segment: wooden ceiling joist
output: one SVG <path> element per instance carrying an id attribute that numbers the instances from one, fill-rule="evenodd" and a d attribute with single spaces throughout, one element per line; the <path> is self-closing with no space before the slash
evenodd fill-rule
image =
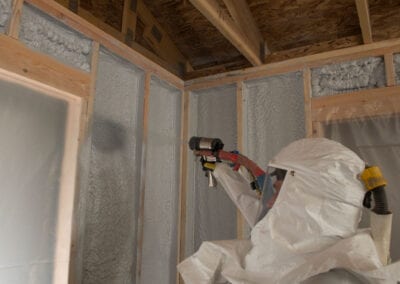
<path id="1" fill-rule="evenodd" d="M 242 31 L 245 34 L 249 37 L 251 41 L 257 44 L 262 46 L 263 50 L 266 44 L 250 10 L 248 5 L 245 0 L 223 0 L 231 15 L 234 21 Z M 264 53 L 268 53 L 265 51 L 264 49 Z M 263 54 L 260 55 L 263 56 Z"/>
<path id="2" fill-rule="evenodd" d="M 373 41 L 372 37 L 372 33 L 370 17 L 369 13 L 368 0 L 355 0 L 356 3 L 359 20 L 362 33 L 362 36 L 364 44 L 372 43 Z"/>
<path id="3" fill-rule="evenodd" d="M 190 0 L 191 3 L 214 25 L 246 58 L 252 65 L 257 66 L 263 64 L 261 58 L 263 58 L 260 44 L 250 39 L 242 30 L 232 19 L 219 5 L 215 0 Z"/>

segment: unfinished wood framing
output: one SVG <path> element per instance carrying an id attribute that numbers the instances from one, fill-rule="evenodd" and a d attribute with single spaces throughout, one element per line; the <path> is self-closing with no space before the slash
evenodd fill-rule
<path id="1" fill-rule="evenodd" d="M 223 0 L 231 15 L 234 21 L 244 34 L 246 34 L 252 42 L 257 45 L 262 46 L 260 49 L 260 55 L 263 59 L 265 51 L 263 51 L 265 42 L 260 31 L 259 30 L 247 3 L 245 0 Z"/>
<path id="2" fill-rule="evenodd" d="M 181 143 L 180 148 L 180 173 L 179 196 L 179 201 L 178 224 L 178 253 L 177 264 L 184 260 L 185 256 L 186 234 L 186 218 L 187 186 L 187 182 L 188 152 L 187 143 Z M 181 119 L 181 141 L 185 142 L 189 140 L 189 113 L 190 109 L 189 92 L 182 92 Z M 177 271 L 177 283 L 183 283 L 183 280 Z"/>
<path id="3" fill-rule="evenodd" d="M 332 96 L 328 96 L 319 98 L 313 98 L 311 103 L 312 105 L 312 121 L 316 122 L 333 121 L 357 118 L 379 116 L 400 112 L 400 86 L 393 87 L 389 87 L 376 89 L 369 89 L 351 93 Z"/>
<path id="4" fill-rule="evenodd" d="M 386 82 L 387 86 L 395 86 L 396 84 L 396 79 L 394 63 L 394 58 L 393 53 L 387 53 L 385 54 L 384 55 L 385 68 Z"/>
<path id="5" fill-rule="evenodd" d="M 220 7 L 218 3 L 212 0 L 190 0 L 191 3 L 214 25 L 254 66 L 258 66 L 262 64 L 260 47 L 259 43 L 252 42 L 242 31 L 224 10 Z"/>
<path id="6" fill-rule="evenodd" d="M 136 277 L 136 282 L 140 284 L 141 275 L 142 253 L 144 239 L 144 221 L 145 199 L 145 194 L 146 186 L 145 182 L 146 178 L 146 160 L 148 141 L 148 124 L 149 108 L 150 92 L 151 78 L 152 74 L 150 72 L 146 72 L 145 77 L 144 93 L 143 110 L 143 130 L 141 162 L 140 180 L 139 203 L 138 223 L 137 252 Z"/>
<path id="7" fill-rule="evenodd" d="M 243 144 L 243 102 L 243 82 L 238 82 L 236 86 L 236 95 L 237 123 L 237 147 L 239 152 L 242 153 L 244 149 Z M 245 239 L 244 228 L 245 224 L 243 215 L 241 213 L 239 209 L 236 210 L 237 214 L 237 238 L 241 239 Z"/>
<path id="8" fill-rule="evenodd" d="M 20 75 L 56 88 L 76 95 L 81 97 L 85 97 L 89 96 L 90 90 L 90 75 L 87 73 L 71 67 L 67 66 L 48 56 L 43 54 L 34 52 L 18 41 L 8 36 L 0 35 L 0 51 L 2 55 L 0 58 L 0 66 L 5 69 Z"/>
<path id="9" fill-rule="evenodd" d="M 8 35 L 13 38 L 18 39 L 20 22 L 21 15 L 22 11 L 22 7 L 24 0 L 15 0 L 13 1 L 12 14 L 11 18 L 7 32 L 7 36 Z"/>
<path id="10" fill-rule="evenodd" d="M 305 117 L 306 137 L 311 137 L 312 135 L 312 130 L 311 109 L 311 95 L 312 97 L 311 90 L 311 72 L 310 68 L 305 68 L 303 71 L 303 75 L 304 93 L 304 97 Z"/>
<path id="11" fill-rule="evenodd" d="M 182 89 L 184 81 L 175 74 L 168 70 L 169 64 L 153 55 L 142 47 L 139 52 L 127 46 L 123 43 L 80 17 L 57 3 L 53 1 L 39 0 L 26 0 L 24 1 L 31 4 L 72 28 L 80 32 L 94 41 L 98 42 L 111 51 L 131 62 L 135 65 L 145 70 L 150 71 L 162 79 L 166 80 L 179 89 Z M 145 53 L 145 56 L 141 54 L 141 52 Z"/>
<path id="12" fill-rule="evenodd" d="M 371 24 L 370 17 L 369 13 L 368 0 L 355 0 L 361 29 L 362 33 L 362 36 L 364 44 L 368 44 L 373 42 L 372 35 Z"/>
<path id="13" fill-rule="evenodd" d="M 394 40 L 383 41 L 367 45 L 351 47 L 346 49 L 336 50 L 318 54 L 297 58 L 275 63 L 267 64 L 262 66 L 249 68 L 237 71 L 228 72 L 224 73 L 191 80 L 185 82 L 185 89 L 190 91 L 213 87 L 225 84 L 230 84 L 235 83 L 241 80 L 246 81 L 246 80 L 259 78 L 292 72 L 301 70 L 305 68 L 311 68 L 348 61 L 354 60 L 366 57 L 382 56 L 387 53 L 395 53 L 400 51 L 400 39 L 392 39 Z"/>

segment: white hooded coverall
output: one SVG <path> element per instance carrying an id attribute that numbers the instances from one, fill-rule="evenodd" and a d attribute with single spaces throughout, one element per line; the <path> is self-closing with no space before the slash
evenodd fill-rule
<path id="1" fill-rule="evenodd" d="M 400 279 L 400 263 L 395 263 L 388 266 L 383 265 L 369 230 L 358 230 L 365 190 L 357 176 L 364 170 L 365 164 L 356 154 L 339 143 L 323 138 L 310 138 L 296 141 L 281 150 L 268 166 L 288 170 L 275 204 L 265 217 L 256 223 L 258 215 L 262 207 L 258 198 L 252 193 L 246 180 L 226 165 L 220 163 L 215 170 L 214 175 L 240 210 L 251 227 L 251 240 L 231 240 L 204 242 L 196 253 L 177 266 L 186 284 L 225 283 L 326 283 L 397 283 Z"/>

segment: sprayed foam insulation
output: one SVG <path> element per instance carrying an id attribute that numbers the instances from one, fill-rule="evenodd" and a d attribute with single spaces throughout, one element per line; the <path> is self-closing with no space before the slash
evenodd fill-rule
<path id="1" fill-rule="evenodd" d="M 91 142 L 90 156 L 85 164 L 81 164 L 80 167 L 89 167 L 88 176 L 80 178 L 87 180 L 87 188 L 81 188 L 81 193 L 85 208 L 82 281 L 84 283 L 133 283 L 135 278 L 138 205 L 139 199 L 141 154 L 144 81 L 144 72 L 131 64 L 101 48 L 99 57 L 91 136 L 86 143 Z"/>
<path id="2" fill-rule="evenodd" d="M 360 90 L 385 87 L 386 81 L 384 61 L 383 57 L 371 57 L 352 61 L 329 65 L 312 69 L 312 77 L 311 81 L 312 87 L 312 96 L 317 97 L 352 92 Z"/>
<path id="3" fill-rule="evenodd" d="M 36 51 L 42 52 L 70 66 L 86 71 L 90 71 L 91 50 L 92 42 L 77 32 L 71 29 L 62 23 L 47 15 L 32 6 L 24 3 L 21 18 L 21 26 L 19 34 L 20 40 L 30 48 Z"/>
<path id="4" fill-rule="evenodd" d="M 152 76 L 150 88 L 148 123 L 148 136 L 146 154 L 145 184 L 144 193 L 143 240 L 140 283 L 176 283 L 177 247 L 178 226 L 180 157 L 181 109 L 181 91 Z"/>
<path id="5" fill-rule="evenodd" d="M 400 85 L 400 53 L 396 54 L 394 54 L 394 63 L 396 79 L 396 84 L 399 85 Z"/>
<path id="6" fill-rule="evenodd" d="M 11 17 L 12 11 L 12 0 L 0 0 L 0 33 L 5 33 L 7 29 Z"/>
<path id="7" fill-rule="evenodd" d="M 55 259 L 56 233 L 60 179 L 64 146 L 67 112 L 68 107 L 67 102 L 50 97 L 21 86 L 0 80 L 0 131 L 1 135 L 0 144 L 0 178 L 1 182 L 0 193 L 0 217 L 1 223 L 0 246 L 0 283 L 13 283 L 17 284 L 32 283 L 53 283 L 52 279 Z"/>
<path id="8" fill-rule="evenodd" d="M 236 208 L 233 203 L 220 185 L 215 188 L 208 188 L 208 181 L 201 167 L 200 162 L 189 152 L 188 167 L 188 186 L 187 193 L 188 197 L 187 201 L 186 248 L 185 252 L 187 256 L 197 250 L 203 241 L 211 240 L 236 239 Z M 199 136 L 215 138 L 220 138 L 225 145 L 224 149 L 228 151 L 237 149 L 237 128 L 236 99 L 236 87 L 233 85 L 226 85 L 220 87 L 198 91 L 191 92 L 190 97 L 190 136 Z"/>
<path id="9" fill-rule="evenodd" d="M 400 227 L 396 224 L 400 224 L 400 193 L 399 189 L 400 179 L 399 171 L 400 165 L 400 117 L 395 115 L 371 118 L 361 120 L 357 119 L 344 122 L 334 122 L 324 125 L 324 136 L 342 143 L 357 153 L 367 164 L 379 166 L 387 183 L 385 190 L 390 210 L 393 214 L 391 242 L 390 254 L 393 262 L 400 260 L 400 248 L 397 243 L 400 238 Z M 361 227 L 369 227 L 369 210 L 364 210 L 361 222 Z"/>
<path id="10" fill-rule="evenodd" d="M 303 78 L 300 72 L 291 73 L 244 82 L 243 95 L 243 130 L 245 155 L 256 162 L 262 168 L 266 168 L 270 159 L 271 159 L 285 146 L 293 141 L 305 137 L 305 121 L 303 87 Z"/>

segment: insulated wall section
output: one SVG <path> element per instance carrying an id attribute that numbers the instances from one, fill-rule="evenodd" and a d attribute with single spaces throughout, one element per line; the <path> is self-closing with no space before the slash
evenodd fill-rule
<path id="1" fill-rule="evenodd" d="M 305 120 L 303 86 L 303 79 L 300 72 L 297 72 L 244 82 L 243 104 L 244 108 L 243 119 L 245 153 L 249 158 L 254 160 L 260 167 L 265 169 L 269 161 L 278 153 L 281 148 L 298 139 L 305 137 Z"/>
<path id="2" fill-rule="evenodd" d="M 0 222 L 1 226 L 0 243 L 0 283 L 13 283 L 17 284 L 32 283 L 53 283 L 57 237 L 57 224 L 59 208 L 60 182 L 61 176 L 68 105 L 66 101 L 61 100 L 50 97 L 24 87 L 0 80 L 0 131 L 1 135 L 0 144 Z"/>
<path id="3" fill-rule="evenodd" d="M 12 0 L 0 0 L 0 33 L 5 33 L 7 30 L 8 25 L 11 17 L 12 9 Z"/>
<path id="4" fill-rule="evenodd" d="M 236 208 L 233 203 L 220 185 L 215 188 L 209 188 L 207 179 L 199 161 L 190 153 L 188 163 L 188 171 L 189 175 L 188 180 L 187 226 L 186 237 L 187 241 L 186 252 L 187 255 L 191 254 L 198 249 L 203 241 L 213 240 L 232 239 L 236 239 Z M 192 92 L 190 95 L 190 136 L 199 136 L 215 138 L 220 138 L 225 145 L 224 149 L 228 151 L 237 149 L 237 131 L 236 98 L 236 89 L 235 85 L 226 85 L 221 87 Z"/>
<path id="5" fill-rule="evenodd" d="M 150 86 L 148 121 L 148 133 L 146 149 L 146 160 L 144 192 L 143 237 L 143 241 L 140 274 L 140 283 L 176 283 L 176 277 L 178 230 L 179 186 L 180 144 L 181 124 L 181 110 L 182 96 L 181 91 L 154 77 L 153 76 Z"/>
<path id="6" fill-rule="evenodd" d="M 42 52 L 70 66 L 86 71 L 90 71 L 91 67 L 90 66 L 91 41 L 82 35 L 42 12 L 29 4 L 24 4 L 22 11 L 21 21 L 19 34 L 20 40 L 30 48 L 34 50 Z"/>
<path id="7" fill-rule="evenodd" d="M 88 176 L 81 176 L 82 201 L 85 214 L 83 249 L 83 283 L 133 283 L 135 278 L 138 197 L 140 182 L 140 176 L 142 128 L 144 81 L 144 72 L 127 62 L 103 49 L 99 53 L 95 98 L 94 103 L 92 133 L 87 138 L 86 143 L 90 143 L 90 154 L 81 161 L 81 167 L 88 167 Z"/>

